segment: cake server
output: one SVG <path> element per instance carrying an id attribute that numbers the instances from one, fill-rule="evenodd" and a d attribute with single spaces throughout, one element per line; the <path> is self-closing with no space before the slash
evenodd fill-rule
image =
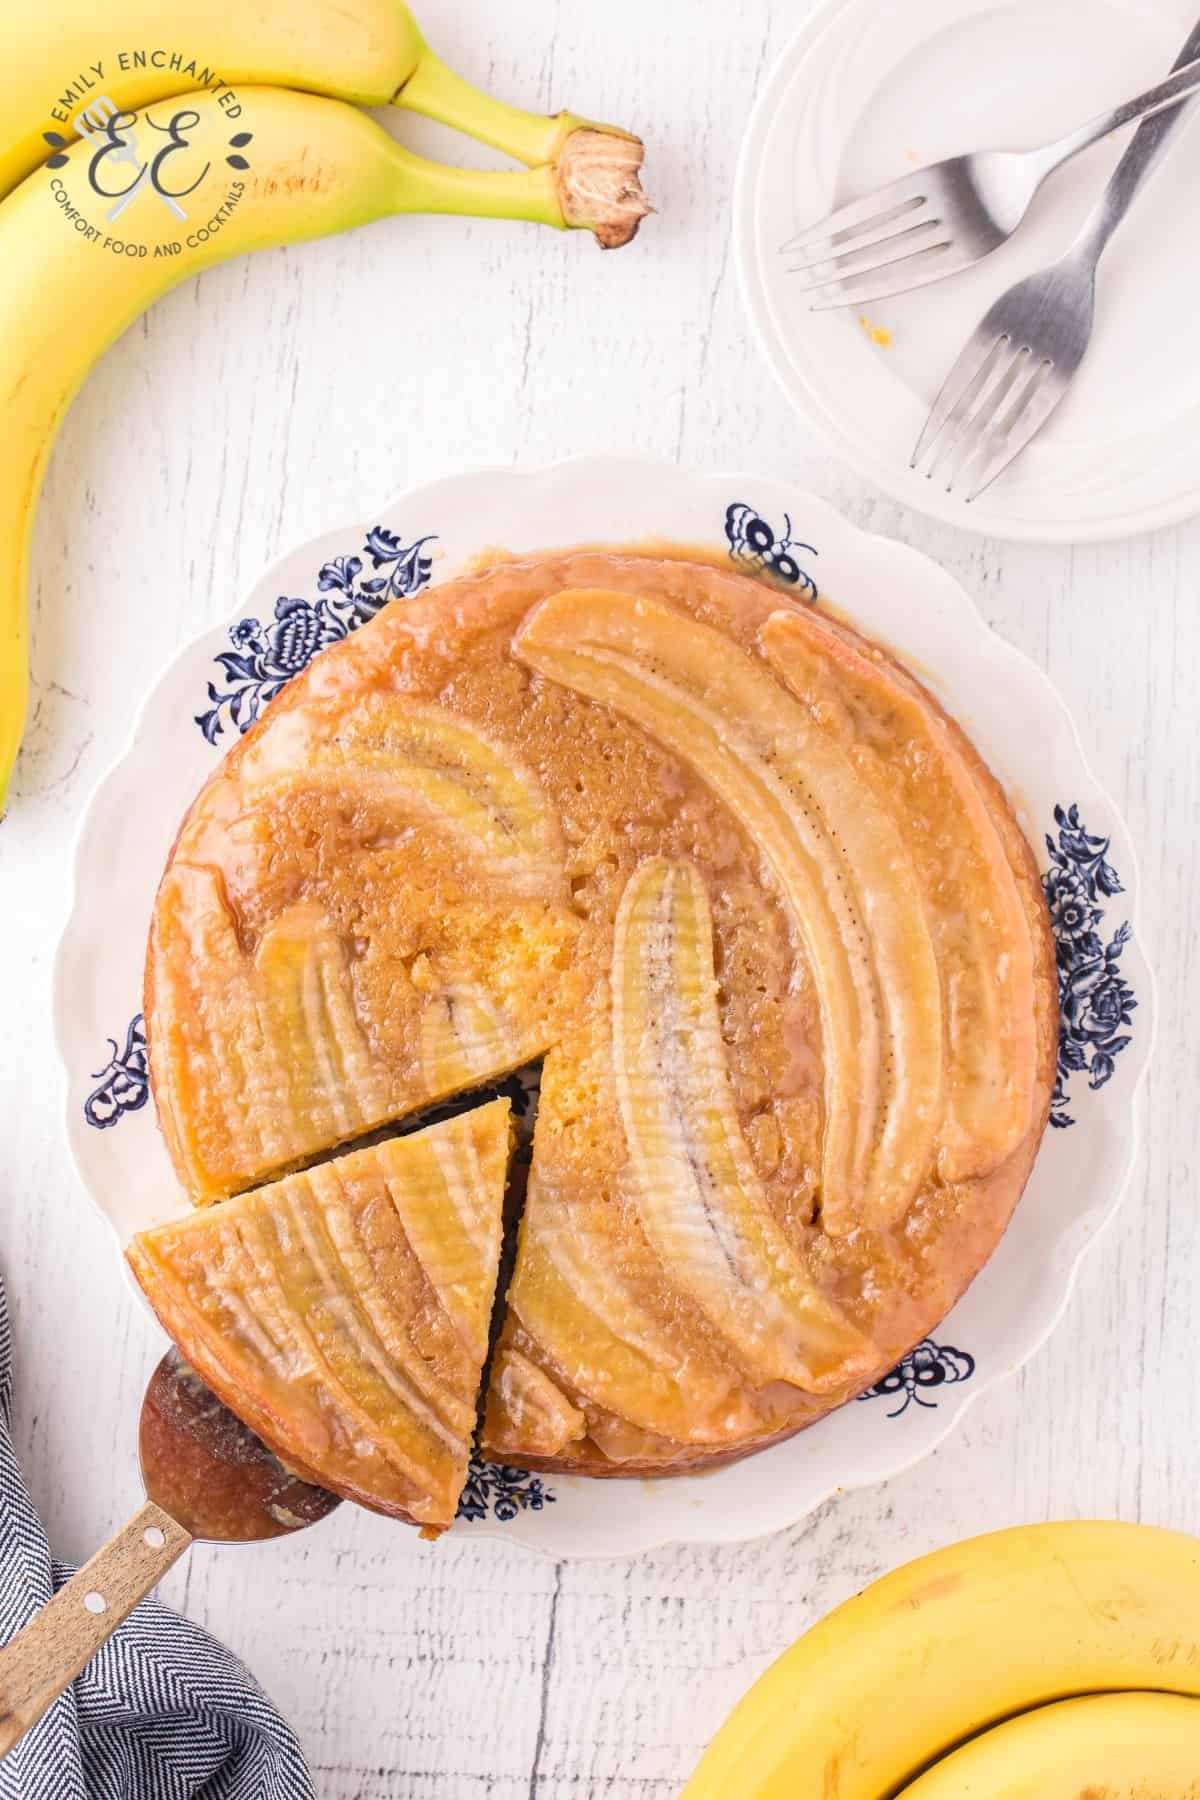
<path id="1" fill-rule="evenodd" d="M 1185 109 L 1181 107 L 1163 117 L 1147 119 L 1134 135 L 1099 200 L 1063 258 L 1015 283 L 990 307 L 968 341 L 941 388 L 913 454 L 911 467 L 944 481 L 946 493 L 962 485 L 967 503 L 978 497 L 1028 445 L 1061 403 L 1090 345 L 1094 321 L 1096 268 L 1113 234 L 1175 136 Z M 1200 54 L 1200 22 L 1180 52 L 1180 64 Z"/>
<path id="2" fill-rule="evenodd" d="M 139 1457 L 148 1500 L 127 1524 L 67 1582 L 10 1643 L 0 1649 L 0 1757 L 7 1754 L 194 1541 L 244 1544 L 288 1535 L 320 1521 L 340 1502 L 337 1497 L 291 1476 L 259 1440 L 226 1409 L 172 1349 L 157 1365 L 144 1395 L 139 1430 Z"/>
<path id="3" fill-rule="evenodd" d="M 982 260 L 1015 233 L 1043 181 L 1058 167 L 1118 128 L 1176 105 L 1200 86 L 1200 60 L 1190 60 L 1155 87 L 1092 120 L 1048 146 L 1023 152 L 986 151 L 953 157 L 915 171 L 841 207 L 782 246 L 782 252 L 803 258 L 792 272 L 806 277 L 797 292 L 813 298 L 813 311 L 867 303 L 934 282 Z"/>

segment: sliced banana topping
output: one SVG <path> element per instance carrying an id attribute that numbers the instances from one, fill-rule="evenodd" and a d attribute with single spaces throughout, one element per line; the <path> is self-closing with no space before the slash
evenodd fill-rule
<path id="1" fill-rule="evenodd" d="M 1028 1132 L 1032 1116 L 1037 1070 L 1034 947 L 1015 876 L 980 783 L 951 728 L 882 658 L 873 658 L 805 616 L 780 612 L 768 620 L 761 631 L 765 654 L 799 699 L 853 732 L 855 718 L 910 746 L 902 777 L 917 789 L 925 815 L 942 821 L 946 840 L 955 846 L 953 877 L 940 865 L 924 885 L 924 898 L 939 953 L 948 1057 L 945 1111 L 938 1136 L 937 1167 L 944 1182 L 984 1176 L 1010 1156 Z"/>
<path id="2" fill-rule="evenodd" d="M 863 1222 L 886 1228 L 901 1219 L 929 1165 L 943 1108 L 944 1054 L 940 989 L 935 954 L 913 869 L 895 821 L 845 755 L 759 659 L 733 646 L 727 636 L 654 599 L 604 590 L 568 590 L 535 607 L 515 640 L 515 654 L 542 674 L 626 715 L 698 771 L 742 824 L 773 871 L 811 965 L 821 1013 L 824 1089 L 821 1204 L 826 1230 L 841 1235 Z"/>
<path id="3" fill-rule="evenodd" d="M 339 1388 L 350 1395 L 378 1383 L 421 1432 L 453 1455 L 461 1430 L 451 1430 L 425 1395 L 426 1379 L 411 1379 L 420 1360 L 402 1348 L 406 1322 L 402 1313 L 395 1311 L 381 1283 L 372 1278 L 362 1288 L 356 1284 L 357 1261 L 344 1262 L 329 1228 L 326 1209 L 331 1199 L 338 1205 L 345 1199 L 340 1177 L 319 1169 L 285 1184 L 270 1215 L 249 1208 L 239 1227 L 247 1250 L 252 1253 L 259 1279 L 276 1283 L 282 1305 L 302 1282 L 298 1313 L 317 1353 L 337 1372 Z M 275 1254 L 277 1244 L 286 1248 L 286 1259 L 282 1265 Z"/>
<path id="4" fill-rule="evenodd" d="M 501 1101 L 415 1134 L 371 1147 L 141 1234 L 129 1246 L 129 1260 L 160 1317 L 195 1370 L 284 1460 L 331 1490 L 433 1526 L 449 1525 L 465 1478 L 498 1261 L 509 1126 L 508 1104 Z M 443 1233 L 432 1233 L 434 1215 L 442 1216 Z"/>
<path id="5" fill-rule="evenodd" d="M 589 1303 L 590 1284 L 573 1284 L 554 1257 L 545 1233 L 524 1229 L 510 1296 L 509 1306 L 552 1365 L 575 1390 L 617 1416 L 681 1444 L 734 1440 L 753 1427 L 753 1418 L 738 1404 L 708 1414 L 690 1382 L 677 1344 L 663 1326 L 640 1317 L 628 1291 L 608 1278 L 610 1271 L 598 1270 Z"/>
<path id="6" fill-rule="evenodd" d="M 341 1141 L 376 1125 L 388 1110 L 388 1083 L 375 1062 L 357 1013 L 349 966 L 340 938 L 322 908 L 314 902 L 301 902 L 279 915 L 262 935 L 254 961 L 257 1006 L 264 1025 L 264 1040 L 276 1066 L 287 1071 L 293 1132 L 289 1155 L 296 1155 L 297 1147 Z"/>
<path id="7" fill-rule="evenodd" d="M 510 750 L 492 743 L 480 729 L 456 715 L 377 692 L 339 723 L 333 736 L 314 742 L 302 767 L 279 765 L 267 751 L 247 755 L 241 769 L 245 793 L 255 805 L 287 797 L 300 790 L 333 792 L 344 805 L 366 805 L 419 817 L 466 843 L 519 887 L 552 888 L 561 880 L 561 860 L 555 823 L 536 779 L 514 761 Z"/>
<path id="8" fill-rule="evenodd" d="M 265 1049 L 253 972 L 245 957 L 221 879 L 214 870 L 177 861 L 164 877 L 156 909 L 151 946 L 159 1013 L 167 1020 L 156 1045 L 155 1078 L 160 1115 L 175 1162 L 192 1193 L 202 1202 L 221 1190 L 230 1168 L 243 1158 L 268 1163 L 284 1161 L 292 1152 L 287 1135 L 289 1074 Z"/>
<path id="9" fill-rule="evenodd" d="M 760 1383 L 783 1379 L 814 1393 L 839 1385 L 870 1364 L 873 1348 L 816 1286 L 775 1219 L 740 1128 L 729 1080 L 717 1001 L 711 913 L 704 883 L 694 864 L 655 858 L 642 865 L 628 883 L 618 912 L 613 953 L 613 1045 L 617 1088 L 641 1221 L 670 1281 L 686 1290 L 735 1350 L 739 1360 Z"/>
<path id="10" fill-rule="evenodd" d="M 407 1389 L 404 1400 L 440 1435 L 445 1435 L 441 1420 L 460 1438 L 472 1430 L 473 1410 L 450 1377 L 460 1374 L 465 1357 L 443 1371 L 434 1360 L 421 1355 L 409 1336 L 410 1310 L 423 1298 L 421 1276 L 408 1251 L 379 1232 L 373 1210 L 361 1209 L 354 1185 L 347 1186 L 336 1161 L 309 1170 L 306 1189 L 292 1196 L 291 1215 L 309 1214 L 305 1247 L 313 1238 L 325 1243 L 323 1260 L 330 1291 L 336 1295 L 340 1284 L 354 1293 L 370 1327 Z M 374 1206 L 383 1209 L 387 1176 L 381 1168 Z M 395 1296 L 404 1294 L 406 1305 L 398 1307 Z"/>
<path id="11" fill-rule="evenodd" d="M 388 1190 L 409 1243 L 430 1284 L 469 1351 L 481 1361 L 487 1352 L 492 1290 L 501 1250 L 502 1223 L 490 1197 L 504 1188 L 509 1150 L 509 1134 L 486 1123 L 492 1117 L 509 1119 L 509 1102 L 497 1099 L 484 1108 L 473 1133 L 417 1133 L 407 1140 L 403 1181 L 388 1177 Z M 484 1154 L 479 1150 L 481 1132 Z"/>
<path id="12" fill-rule="evenodd" d="M 610 1201 L 584 1193 L 547 1192 L 538 1166 L 537 1147 L 509 1301 L 512 1314 L 571 1388 L 616 1416 L 678 1443 L 728 1442 L 753 1429 L 757 1421 L 725 1359 L 707 1354 L 679 1320 L 669 1323 L 644 1302 L 643 1292 L 662 1293 L 662 1269 L 635 1229 L 624 1231 L 620 1210 Z"/>
<path id="13" fill-rule="evenodd" d="M 425 1083 L 430 1093 L 448 1093 L 510 1066 L 519 1052 L 515 1040 L 494 1003 L 479 985 L 461 981 L 428 997 L 420 1018 L 421 1063 Z"/>
<path id="14" fill-rule="evenodd" d="M 273 919 L 252 957 L 243 948 L 218 872 L 178 861 L 163 880 L 152 952 L 159 1014 L 168 1018 L 167 1040 L 157 1046 L 156 1079 L 169 1142 L 194 1196 L 202 1203 L 245 1183 L 245 1169 L 270 1171 L 372 1127 L 389 1114 L 391 1093 L 358 1018 L 349 963 L 338 934 L 322 907 L 303 901 Z M 165 928 L 173 935 L 171 950 L 160 950 L 157 940 Z"/>
<path id="15" fill-rule="evenodd" d="M 491 1450 L 503 1453 L 507 1442 L 519 1447 L 524 1454 L 558 1456 L 570 1445 L 587 1436 L 587 1419 L 552 1380 L 523 1354 L 509 1347 L 499 1351 L 492 1370 L 488 1399 L 488 1418 L 485 1431 Z"/>

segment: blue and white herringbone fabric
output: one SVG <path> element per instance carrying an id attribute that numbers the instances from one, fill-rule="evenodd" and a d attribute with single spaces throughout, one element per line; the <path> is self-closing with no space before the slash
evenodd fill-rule
<path id="1" fill-rule="evenodd" d="M 141 1603 L 82 1675 L 0 1765 L 0 1800 L 315 1800 L 311 1778 L 294 1734 L 238 1660 L 205 1632 L 155 1601 Z M 0 1638 L 7 1643 L 74 1571 L 52 1561 L 43 1528 L 29 1496 L 11 1443 L 11 1338 L 6 1295 L 0 1281 Z"/>

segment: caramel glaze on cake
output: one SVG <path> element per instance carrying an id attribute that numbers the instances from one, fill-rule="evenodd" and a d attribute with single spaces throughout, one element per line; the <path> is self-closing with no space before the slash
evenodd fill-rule
<path id="1" fill-rule="evenodd" d="M 941 1319 L 994 1249 L 1023 1188 L 1046 1121 L 1058 1034 L 1053 952 L 1036 867 L 1002 792 L 964 737 L 911 674 L 851 630 L 749 578 L 680 559 L 579 551 L 497 566 L 386 610 L 291 683 L 208 783 L 183 825 L 156 903 L 145 989 L 151 1072 L 164 1131 L 182 1181 L 200 1203 L 238 1192 L 437 1099 L 544 1056 L 530 1187 L 486 1405 L 483 1452 L 511 1464 L 610 1475 L 680 1472 L 740 1456 L 797 1430 L 869 1385 Z"/>

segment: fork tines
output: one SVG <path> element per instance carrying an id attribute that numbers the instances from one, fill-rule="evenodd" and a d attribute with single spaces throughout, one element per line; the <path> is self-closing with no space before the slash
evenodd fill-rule
<path id="1" fill-rule="evenodd" d="M 789 266 L 788 273 L 805 277 L 798 289 L 800 296 L 814 296 L 813 311 L 854 303 L 863 303 L 920 285 L 947 273 L 947 254 L 951 246 L 950 233 L 932 207 L 920 171 L 838 209 L 781 245 L 781 254 L 802 259 Z"/>
<path id="2" fill-rule="evenodd" d="M 909 464 L 917 472 L 944 482 L 947 494 L 966 484 L 965 501 L 973 501 L 992 483 L 1041 428 L 1060 397 L 1053 379 L 1054 365 L 1047 357 L 1036 361 L 1027 345 L 1015 344 L 1007 333 L 973 339 L 949 374 L 935 402 Z"/>

